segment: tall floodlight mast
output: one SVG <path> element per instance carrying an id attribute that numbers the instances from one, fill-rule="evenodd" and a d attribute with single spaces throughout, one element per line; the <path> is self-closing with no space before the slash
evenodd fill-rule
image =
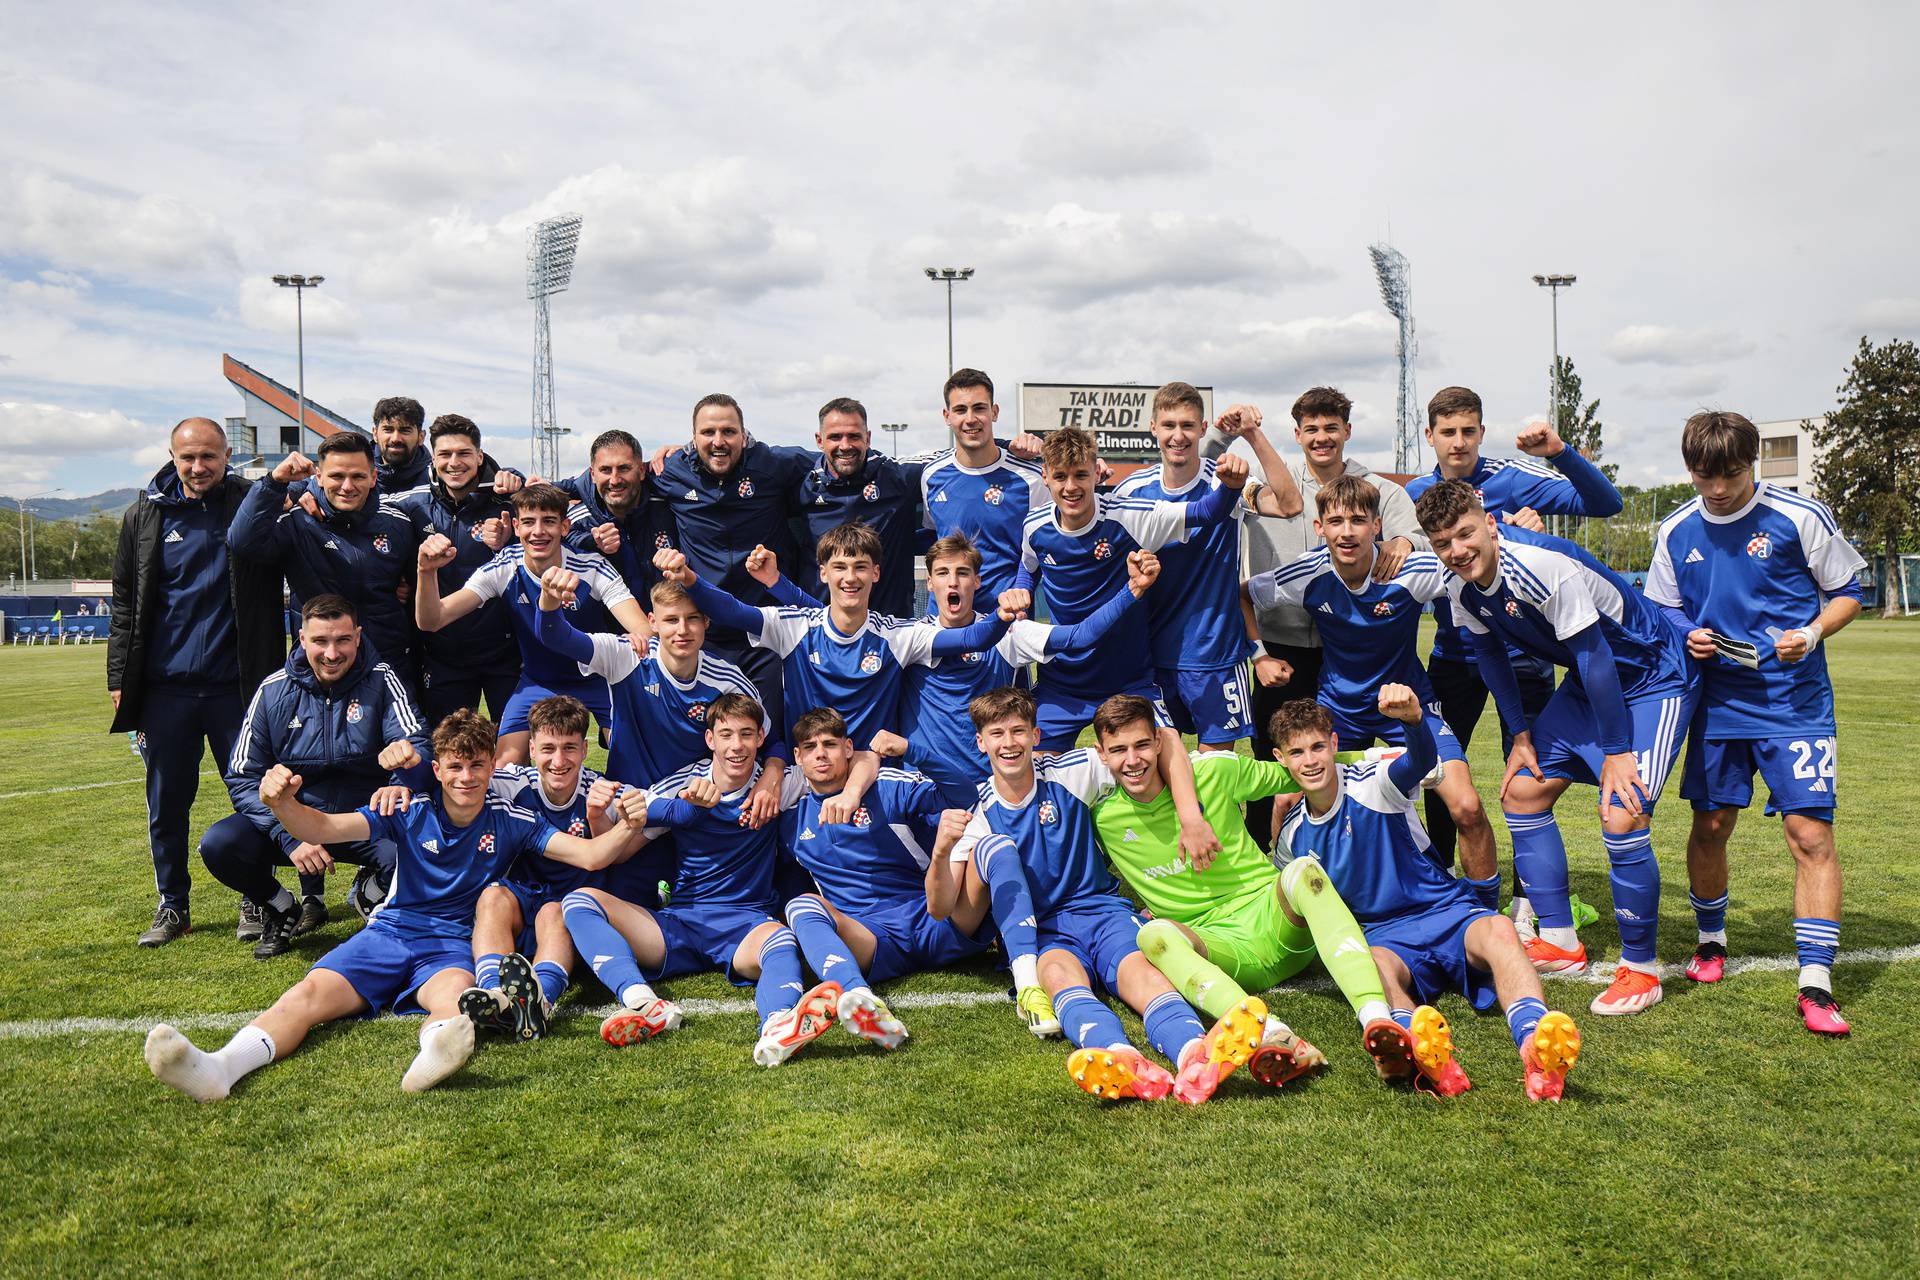
<path id="1" fill-rule="evenodd" d="M 557 424 L 553 377 L 550 326 L 550 296 L 569 288 L 582 221 L 581 214 L 566 214 L 541 221 L 530 230 L 527 260 L 528 296 L 535 306 L 535 343 L 531 432 L 531 464 L 533 472 L 550 480 L 559 474 L 560 437 L 569 433 Z"/>
<path id="2" fill-rule="evenodd" d="M 1413 314 L 1411 306 L 1410 265 L 1407 258 L 1395 248 L 1383 242 L 1370 246 L 1369 252 L 1373 262 L 1385 306 L 1398 322 L 1397 348 L 1399 367 L 1395 445 L 1395 469 L 1404 475 L 1420 467 L 1420 441 L 1423 434 L 1415 385 L 1414 366 L 1417 347 Z"/>

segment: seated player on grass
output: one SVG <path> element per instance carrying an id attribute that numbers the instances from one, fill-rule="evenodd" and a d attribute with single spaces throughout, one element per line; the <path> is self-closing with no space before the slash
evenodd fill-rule
<path id="1" fill-rule="evenodd" d="M 406 1092 L 424 1092 L 460 1069 L 473 1053 L 476 1026 L 458 1010 L 461 994 L 473 984 L 471 934 L 475 905 L 482 890 L 522 855 L 541 854 L 586 869 L 605 867 L 643 838 L 644 798 L 637 792 L 621 800 L 621 824 L 591 841 L 556 831 L 536 815 L 491 793 L 496 740 L 491 724 L 465 708 L 450 714 L 434 732 L 432 772 L 438 786 L 414 795 L 391 816 L 369 806 L 342 815 L 319 812 L 298 800 L 302 778 L 278 764 L 261 780 L 260 797 L 294 838 L 320 844 L 388 839 L 398 847 L 395 886 L 364 929 L 322 957 L 305 976 L 218 1052 L 203 1053 L 169 1024 L 156 1025 L 145 1040 L 145 1059 L 157 1078 L 200 1102 L 223 1099 L 241 1077 L 294 1051 L 313 1028 L 330 1021 L 392 1008 L 395 1013 L 425 1012 L 418 1053 L 401 1081 Z"/>
<path id="2" fill-rule="evenodd" d="M 1117 694 L 1101 705 L 1092 722 L 1100 755 L 1119 787 L 1093 807 L 1096 834 L 1105 853 L 1151 918 L 1136 936 L 1141 950 L 1187 999 L 1211 1017 L 1222 1017 L 1252 992 L 1264 992 L 1303 971 L 1318 954 L 1359 1017 L 1365 1046 L 1383 1079 L 1403 1079 L 1412 1068 L 1412 1036 L 1392 1020 L 1375 964 L 1359 925 L 1317 864 L 1301 858 L 1278 871 L 1246 832 L 1240 806 L 1251 800 L 1299 790 L 1284 766 L 1228 752 L 1201 752 L 1192 757 L 1196 791 L 1223 848 L 1218 855 L 1190 861 L 1179 853 L 1175 817 L 1160 760 L 1161 745 L 1149 703 L 1138 697 Z M 1296 1035 L 1269 1009 L 1261 1045 L 1247 1065 L 1250 1075 L 1275 1087 L 1326 1066 L 1324 1054 Z"/>
<path id="3" fill-rule="evenodd" d="M 1452 1097 L 1471 1086 L 1452 1053 L 1450 1026 L 1432 1003 L 1445 991 L 1465 995 L 1477 1011 L 1500 1001 L 1524 1066 L 1525 1089 L 1530 1100 L 1558 1100 L 1581 1045 L 1578 1030 L 1569 1015 L 1547 1011 L 1540 980 L 1509 919 L 1475 901 L 1470 889 L 1438 867 L 1418 815 L 1421 781 L 1437 762 L 1437 747 L 1412 688 L 1390 683 L 1378 690 L 1377 711 L 1407 725 L 1407 750 L 1392 761 L 1345 765 L 1336 759 L 1338 740 L 1330 710 L 1315 701 L 1296 700 L 1283 704 L 1271 720 L 1271 741 L 1305 795 L 1284 819 L 1275 854 L 1317 861 L 1365 930 L 1397 1022 L 1411 1031 L 1418 1070 L 1439 1094 Z"/>
<path id="4" fill-rule="evenodd" d="M 602 1022 L 601 1037 L 619 1048 L 679 1027 L 681 1008 L 653 992 L 652 983 L 717 968 L 738 985 L 753 984 L 761 1022 L 753 1060 L 766 1067 L 779 1065 L 834 1024 L 842 989 L 828 980 L 808 990 L 794 932 L 779 921 L 775 883 L 778 825 L 751 828 L 744 811 L 758 776 L 764 714 L 760 705 L 742 694 L 726 693 L 707 707 L 705 734 L 711 756 L 682 769 L 649 787 L 648 829 L 672 828 L 678 841 L 679 865 L 668 906 L 649 911 L 600 888 L 578 888 L 563 899 L 565 921 L 576 946 L 623 1009 Z"/>
<path id="5" fill-rule="evenodd" d="M 1376 740 L 1404 746 L 1405 734 L 1399 723 L 1378 714 L 1374 694 L 1385 683 L 1406 684 L 1420 694 L 1439 750 L 1442 772 L 1435 789 L 1443 798 L 1459 836 L 1461 868 L 1478 902 L 1498 908 L 1499 876 L 1493 832 L 1473 782 L 1461 743 L 1445 722 L 1418 656 L 1419 628 L 1428 603 L 1445 596 L 1447 575 L 1437 558 L 1422 550 L 1406 556 L 1383 582 L 1373 577 L 1382 555 L 1379 490 L 1361 476 L 1344 475 L 1317 489 L 1314 529 L 1325 545 L 1244 583 L 1240 598 L 1250 636 L 1259 636 L 1255 615 L 1287 604 L 1308 610 L 1320 634 L 1323 654 L 1318 699 L 1331 709 L 1343 748 L 1364 749 Z M 1266 687 L 1284 683 L 1291 675 L 1284 661 L 1262 654 L 1255 659 L 1255 674 Z"/>
<path id="6" fill-rule="evenodd" d="M 1068 1075 L 1085 1091 L 1099 1098 L 1158 1100 L 1172 1094 L 1191 1105 L 1204 1102 L 1235 1067 L 1246 1062 L 1261 1044 L 1266 1008 L 1256 997 L 1237 1003 L 1208 1030 L 1163 974 L 1144 957 L 1135 941 L 1144 921 L 1123 897 L 1098 848 L 1089 807 L 1114 785 L 1112 774 L 1092 753 L 1076 750 L 1035 761 L 1037 734 L 1034 697 L 1021 689 L 999 689 L 978 697 L 970 708 L 980 750 L 990 759 L 994 776 L 979 787 L 979 803 L 959 839 L 950 843 L 944 830 L 933 856 L 961 862 L 1013 855 L 1025 866 L 1034 901 L 1039 976 L 1060 1024 L 1077 1047 L 1068 1060 Z M 1142 1016 L 1150 1043 L 1177 1066 L 1177 1078 L 1133 1048 L 1114 1012 L 1093 989 L 1094 978 Z"/>
<path id="7" fill-rule="evenodd" d="M 924 775 L 885 768 L 861 796 L 847 793 L 857 754 L 841 715 L 828 707 L 805 712 L 795 724 L 797 777 L 788 781 L 780 827 L 783 846 L 813 878 L 819 892 L 798 895 L 786 904 L 786 917 L 812 970 L 842 987 L 838 1017 L 857 1034 L 892 1049 L 908 1034 L 869 985 L 940 967 L 989 951 L 992 931 L 985 927 L 990 902 L 1015 970 L 1044 1005 L 1038 985 L 1031 892 L 1016 857 L 994 859 L 992 887 L 971 872 L 971 883 L 953 883 L 948 860 L 929 857 L 945 815 L 954 840 L 964 829 L 967 812 L 947 809 L 938 790 Z"/>
<path id="8" fill-rule="evenodd" d="M 422 632 L 434 632 L 474 612 L 488 601 L 502 599 L 522 658 L 521 675 L 500 722 L 501 762 L 521 763 L 527 759 L 526 712 L 536 700 L 562 693 L 582 701 L 603 725 L 612 725 L 611 705 L 606 680 L 549 651 L 536 637 L 540 577 L 550 568 L 560 567 L 580 576 L 570 605 L 585 630 L 611 631 L 623 627 L 643 647 L 648 633 L 647 617 L 614 567 L 598 554 L 567 549 L 569 495 L 549 484 L 532 484 L 513 494 L 515 541 L 469 577 L 463 587 L 442 599 L 437 570 L 453 562 L 457 550 L 444 535 L 432 534 L 421 543 L 418 553 L 418 585 L 414 597 L 416 623 Z"/>
<path id="9" fill-rule="evenodd" d="M 562 899 L 575 888 L 602 882 L 615 868 L 594 872 L 542 855 L 528 855 L 482 892 L 477 904 L 472 939 L 475 985 L 461 996 L 460 1007 L 482 1030 L 493 1030 L 518 1041 L 544 1037 L 555 1006 L 568 985 L 575 954 L 563 918 Z M 494 771 L 492 794 L 542 817 L 555 829 L 576 836 L 600 836 L 616 823 L 609 812 L 622 786 L 584 765 L 590 719 L 584 704 L 560 694 L 534 703 L 527 711 L 532 765 L 502 765 Z"/>

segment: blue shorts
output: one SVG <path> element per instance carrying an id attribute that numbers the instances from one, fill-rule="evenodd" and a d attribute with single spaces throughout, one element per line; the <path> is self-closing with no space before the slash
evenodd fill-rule
<path id="1" fill-rule="evenodd" d="M 1138 952 L 1137 934 L 1146 922 L 1125 899 L 1100 893 L 1066 902 L 1039 919 L 1036 949 L 1040 955 L 1051 949 L 1064 950 L 1075 956 L 1090 975 L 1108 991 L 1117 994 L 1118 968 L 1128 955 Z"/>
<path id="2" fill-rule="evenodd" d="M 1532 741 L 1542 772 L 1547 776 L 1597 786 L 1605 754 L 1597 740 L 1597 721 L 1582 688 L 1574 681 L 1563 681 L 1532 725 Z M 1637 758 L 1640 776 L 1650 790 L 1642 804 L 1650 816 L 1686 737 L 1698 691 L 1696 684 L 1627 698 L 1627 706 L 1632 722 L 1631 749 Z"/>
<path id="3" fill-rule="evenodd" d="M 664 905 L 660 889 L 663 883 L 671 885 L 677 870 L 677 855 L 670 832 L 641 849 L 627 860 L 590 874 L 586 885 L 600 889 L 630 904 L 653 910 Z"/>
<path id="4" fill-rule="evenodd" d="M 537 683 L 523 674 L 508 701 L 496 731 L 502 735 L 528 731 L 527 713 L 534 703 L 551 696 L 562 695 L 573 697 L 583 703 L 602 727 L 612 727 L 611 692 L 605 680 L 597 676 L 573 681 L 555 681 L 550 684 Z"/>
<path id="5" fill-rule="evenodd" d="M 1200 743 L 1221 745 L 1252 736 L 1254 726 L 1249 665 L 1244 661 L 1231 666 L 1208 670 L 1157 669 L 1155 673 L 1173 727 L 1184 733 L 1194 734 Z"/>
<path id="6" fill-rule="evenodd" d="M 311 968 L 329 970 L 342 976 L 369 1006 L 368 1017 L 390 1007 L 397 1014 L 425 1012 L 415 998 L 419 988 L 439 973 L 450 969 L 471 972 L 473 963 L 471 938 L 437 937 L 418 938 L 404 937 L 375 921 L 324 955 Z"/>
<path id="7" fill-rule="evenodd" d="M 1463 898 L 1443 902 L 1420 912 L 1362 924 L 1368 944 L 1390 950 L 1402 960 L 1410 971 L 1412 994 L 1423 1004 L 1432 1004 L 1442 993 L 1453 992 L 1465 996 L 1477 1012 L 1493 1006 L 1497 997 L 1491 973 L 1472 967 L 1467 958 L 1465 934 L 1475 921 L 1498 913 Z"/>
<path id="8" fill-rule="evenodd" d="M 753 906 L 718 905 L 662 908 L 651 913 L 665 941 L 665 958 L 655 971 L 645 975 L 649 982 L 715 969 L 722 971 L 735 986 L 751 985 L 734 972 L 730 963 L 739 945 L 754 928 L 773 919 L 766 908 Z"/>
<path id="9" fill-rule="evenodd" d="M 1753 800 L 1753 776 L 1757 770 L 1770 790 L 1765 815 L 1794 813 L 1831 824 L 1837 801 L 1836 738 L 1832 736 L 1718 740 L 1705 740 L 1697 734 L 1690 740 L 1681 793 L 1697 812 L 1747 808 Z"/>
<path id="10" fill-rule="evenodd" d="M 1378 713 L 1362 716 L 1352 716 L 1330 707 L 1340 750 L 1363 750 L 1377 742 L 1405 748 L 1407 727 L 1404 723 Z M 1441 715 L 1438 701 L 1425 705 L 1424 718 L 1431 728 L 1441 762 L 1460 761 L 1464 763 L 1466 758 L 1458 738 Z"/>
<path id="11" fill-rule="evenodd" d="M 1058 696 L 1043 689 L 1038 690 L 1037 725 L 1040 741 L 1037 750 L 1045 753 L 1071 750 L 1105 698 L 1090 700 Z M 1154 706 L 1156 727 L 1172 727 L 1172 722 L 1158 686 L 1150 683 L 1115 692 L 1143 697 Z"/>
<path id="12" fill-rule="evenodd" d="M 935 920 L 928 913 L 924 900 L 908 900 L 879 906 L 863 913 L 844 913 L 868 930 L 875 939 L 874 954 L 866 972 L 870 982 L 881 983 L 910 974 L 943 967 L 987 951 L 991 943 L 964 934 L 947 921 Z M 991 937 L 992 926 L 989 922 L 982 930 Z"/>

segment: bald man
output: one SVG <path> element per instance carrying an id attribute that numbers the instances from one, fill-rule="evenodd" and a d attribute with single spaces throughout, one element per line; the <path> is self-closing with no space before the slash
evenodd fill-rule
<path id="1" fill-rule="evenodd" d="M 228 471 L 231 450 L 221 425 L 207 418 L 186 418 L 170 434 L 170 459 L 124 516 L 113 571 L 113 603 L 108 642 L 107 687 L 114 709 L 112 732 L 140 731 L 144 745 L 151 849 L 159 901 L 151 926 L 138 938 L 139 946 L 161 946 L 189 932 L 189 814 L 197 793 L 205 746 L 211 746 L 217 764 L 223 766 L 232 752 L 246 701 L 265 676 L 281 667 L 286 654 L 280 571 L 269 564 L 229 558 L 225 535 L 250 483 Z"/>

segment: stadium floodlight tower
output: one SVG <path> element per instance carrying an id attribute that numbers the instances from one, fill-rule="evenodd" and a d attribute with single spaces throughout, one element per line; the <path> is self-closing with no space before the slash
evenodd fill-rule
<path id="1" fill-rule="evenodd" d="M 1411 300 L 1409 259 L 1391 245 L 1381 242 L 1370 246 L 1369 250 L 1386 308 L 1398 321 L 1397 349 L 1399 368 L 1395 441 L 1395 471 L 1408 474 L 1420 465 L 1421 420 L 1415 386 L 1414 364 L 1417 348 Z"/>
<path id="2" fill-rule="evenodd" d="M 535 306 L 535 345 L 531 431 L 533 472 L 551 480 L 559 474 L 560 437 L 569 432 L 558 426 L 554 393 L 550 325 L 550 296 L 569 288 L 582 221 L 580 214 L 565 214 L 538 222 L 530 231 L 527 259 L 528 296 Z"/>

